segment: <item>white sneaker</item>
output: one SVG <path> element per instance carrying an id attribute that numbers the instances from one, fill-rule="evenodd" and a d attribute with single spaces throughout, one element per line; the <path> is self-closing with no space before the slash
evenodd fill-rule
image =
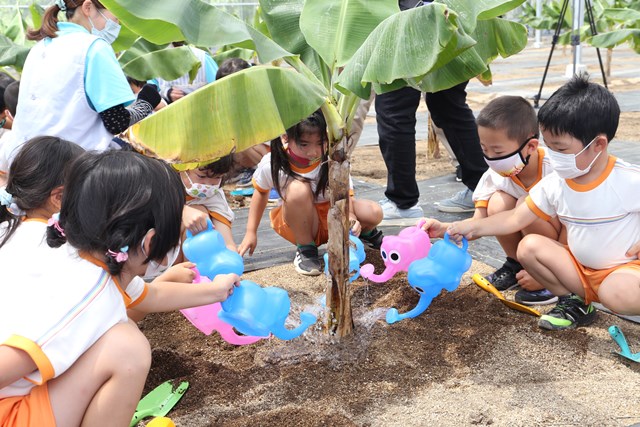
<path id="1" fill-rule="evenodd" d="M 455 213 L 474 212 L 475 208 L 472 198 L 473 192 L 467 188 L 457 193 L 451 198 L 440 201 L 437 207 L 438 210 L 442 212 Z"/>
<path id="2" fill-rule="evenodd" d="M 424 213 L 421 207 L 417 204 L 410 208 L 406 209 L 399 209 L 396 204 L 388 199 L 380 200 L 380 204 L 383 210 L 383 219 L 380 225 L 412 226 L 416 224 L 420 219 L 424 217 Z"/>

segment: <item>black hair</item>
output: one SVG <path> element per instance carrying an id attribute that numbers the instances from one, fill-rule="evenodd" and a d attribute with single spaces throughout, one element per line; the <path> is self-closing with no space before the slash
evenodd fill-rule
<path id="1" fill-rule="evenodd" d="M 16 113 L 19 91 L 20 81 L 14 81 L 5 88 L 3 97 L 4 103 L 4 108 L 8 109 L 11 115 L 15 117 Z"/>
<path id="2" fill-rule="evenodd" d="M 233 167 L 234 163 L 234 158 L 232 153 L 228 155 L 224 156 L 217 160 L 204 166 L 199 167 L 198 170 L 206 173 L 210 177 L 221 176 L 225 175 L 229 173 Z"/>
<path id="3" fill-rule="evenodd" d="M 84 149 L 76 144 L 57 137 L 47 136 L 40 136 L 27 141 L 21 148 L 10 166 L 6 190 L 13 198 L 13 202 L 22 210 L 26 211 L 38 208 L 44 205 L 54 189 L 63 185 L 64 173 L 70 162 L 84 153 Z M 0 242 L 0 248 L 6 243 L 21 223 L 21 218 L 13 214 L 7 209 L 0 209 L 0 223 L 5 221 L 9 224 L 6 233 Z"/>
<path id="4" fill-rule="evenodd" d="M 289 161 L 289 157 L 280 138 L 276 138 L 271 141 L 271 173 L 274 187 L 282 199 L 282 188 L 284 188 L 290 178 L 307 182 L 310 181 L 292 170 Z M 297 143 L 303 134 L 308 133 L 318 133 L 325 144 L 328 140 L 326 128 L 326 122 L 321 110 L 317 110 L 312 115 L 286 130 L 289 144 Z M 314 194 L 315 198 L 324 193 L 328 184 L 328 160 L 326 151 L 323 148 L 318 184 Z M 280 184 L 280 171 L 284 172 L 287 177 L 285 184 Z"/>
<path id="5" fill-rule="evenodd" d="M 538 122 L 535 110 L 527 100 L 520 96 L 500 96 L 487 104 L 480 112 L 476 120 L 477 125 L 483 127 L 495 130 L 504 130 L 508 138 L 511 140 L 517 141 L 519 145 L 529 138 L 538 135 Z"/>
<path id="6" fill-rule="evenodd" d="M 137 87 L 140 88 L 142 88 L 148 82 L 135 79 L 133 77 L 126 75 L 126 79 L 127 81 L 130 85 L 132 84 Z"/>
<path id="7" fill-rule="evenodd" d="M 227 76 L 234 73 L 251 67 L 250 63 L 241 58 L 228 58 L 221 64 L 217 71 L 216 76 L 216 80 Z"/>
<path id="8" fill-rule="evenodd" d="M 611 92 L 598 84 L 589 82 L 587 76 L 582 75 L 574 77 L 554 92 L 548 100 L 543 104 L 538 113 L 538 121 L 541 128 L 556 135 L 567 134 L 581 141 L 585 146 L 600 134 L 605 134 L 610 142 L 614 137 L 619 123 L 620 109 L 617 101 Z"/>
<path id="9" fill-rule="evenodd" d="M 124 264 L 107 255 L 107 251 L 120 252 L 121 248 L 128 246 L 130 252 L 137 252 L 145 235 L 152 227 L 156 232 L 150 243 L 150 249 L 145 262 L 152 260 L 161 261 L 179 241 L 182 209 L 185 202 L 184 188 L 177 172 L 160 160 L 152 159 L 135 152 L 108 151 L 100 153 L 86 153 L 77 159 L 68 171 L 58 225 L 64 230 L 64 236 L 53 225 L 48 228 L 47 240 L 50 247 L 58 247 L 66 241 L 80 251 L 105 254 L 101 257 L 112 275 L 119 275 Z"/>

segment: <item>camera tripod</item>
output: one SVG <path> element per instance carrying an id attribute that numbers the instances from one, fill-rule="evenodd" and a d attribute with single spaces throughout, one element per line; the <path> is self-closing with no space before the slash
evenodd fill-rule
<path id="1" fill-rule="evenodd" d="M 538 93 L 533 98 L 535 108 L 539 108 L 539 102 L 554 50 L 559 38 L 567 9 L 570 0 L 564 0 L 562 6 L 560 14 L 556 26 L 552 40 L 552 44 L 551 48 L 544 71 L 540 87 Z M 574 10 L 573 29 L 572 27 L 571 44 L 574 48 L 573 57 L 573 73 L 575 74 L 577 70 L 577 49 L 580 44 L 580 33 L 579 10 Z M 581 0 L 579 4 L 584 1 L 586 8 L 586 13 L 592 35 L 596 35 L 597 31 L 592 10 L 591 0 Z M 596 50 L 603 81 L 605 87 L 608 87 L 599 48 L 596 47 Z"/>

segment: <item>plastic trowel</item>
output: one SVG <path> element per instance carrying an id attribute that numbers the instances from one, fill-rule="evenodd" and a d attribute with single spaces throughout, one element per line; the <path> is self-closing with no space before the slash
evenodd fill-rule
<path id="1" fill-rule="evenodd" d="M 147 417 L 153 416 L 158 417 L 162 417 L 170 411 L 182 397 L 189 386 L 188 382 L 181 382 L 179 386 L 174 389 L 173 385 L 171 381 L 166 381 L 158 386 L 141 399 L 137 406 L 129 427 L 137 426 L 138 422 Z"/>
<path id="2" fill-rule="evenodd" d="M 640 353 L 631 353 L 629 346 L 625 337 L 620 328 L 615 325 L 611 325 L 608 330 L 613 340 L 617 343 L 621 350 L 615 353 L 619 354 L 619 355 L 635 362 L 640 362 Z"/>

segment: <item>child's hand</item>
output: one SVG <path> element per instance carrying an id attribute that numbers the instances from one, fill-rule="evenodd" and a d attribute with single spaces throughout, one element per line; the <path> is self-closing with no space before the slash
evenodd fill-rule
<path id="1" fill-rule="evenodd" d="M 219 302 L 225 301 L 229 296 L 233 294 L 234 287 L 239 285 L 240 277 L 236 274 L 231 273 L 229 274 L 222 274 L 216 275 L 214 279 L 211 284 L 212 290 L 214 294 L 215 300 Z"/>
<path id="2" fill-rule="evenodd" d="M 183 207 L 182 221 L 183 225 L 194 235 L 198 233 L 207 229 L 207 221 L 209 217 L 208 213 L 196 207 L 188 206 Z"/>
<path id="3" fill-rule="evenodd" d="M 526 270 L 522 269 L 515 276 L 521 288 L 527 291 L 535 291 L 545 289 L 542 285 L 533 278 Z"/>
<path id="4" fill-rule="evenodd" d="M 630 258 L 636 257 L 640 260 L 640 242 L 637 242 L 627 251 L 625 255 Z"/>
<path id="5" fill-rule="evenodd" d="M 361 234 L 362 230 L 362 227 L 360 222 L 356 219 L 352 219 L 351 221 L 350 219 L 350 230 L 353 235 L 357 237 Z"/>
<path id="6" fill-rule="evenodd" d="M 429 218 L 424 218 L 425 223 L 421 226 L 422 230 L 428 233 L 429 237 L 435 238 L 438 237 L 442 238 L 446 232 L 447 228 L 450 224 L 448 223 L 443 223 L 435 219 Z"/>
<path id="7" fill-rule="evenodd" d="M 193 263 L 189 262 L 182 262 L 184 263 L 177 264 L 171 267 L 157 278 L 155 280 L 171 282 L 186 283 L 192 283 L 195 278 L 195 272 L 191 269 L 197 266 Z"/>
<path id="8" fill-rule="evenodd" d="M 474 236 L 475 231 L 471 221 L 458 221 L 450 224 L 446 231 L 454 241 L 459 242 L 464 238 L 471 240 Z"/>
<path id="9" fill-rule="evenodd" d="M 242 242 L 238 247 L 238 252 L 242 257 L 248 250 L 250 255 L 252 255 L 257 245 L 257 237 L 256 233 L 252 232 L 247 232 Z"/>

